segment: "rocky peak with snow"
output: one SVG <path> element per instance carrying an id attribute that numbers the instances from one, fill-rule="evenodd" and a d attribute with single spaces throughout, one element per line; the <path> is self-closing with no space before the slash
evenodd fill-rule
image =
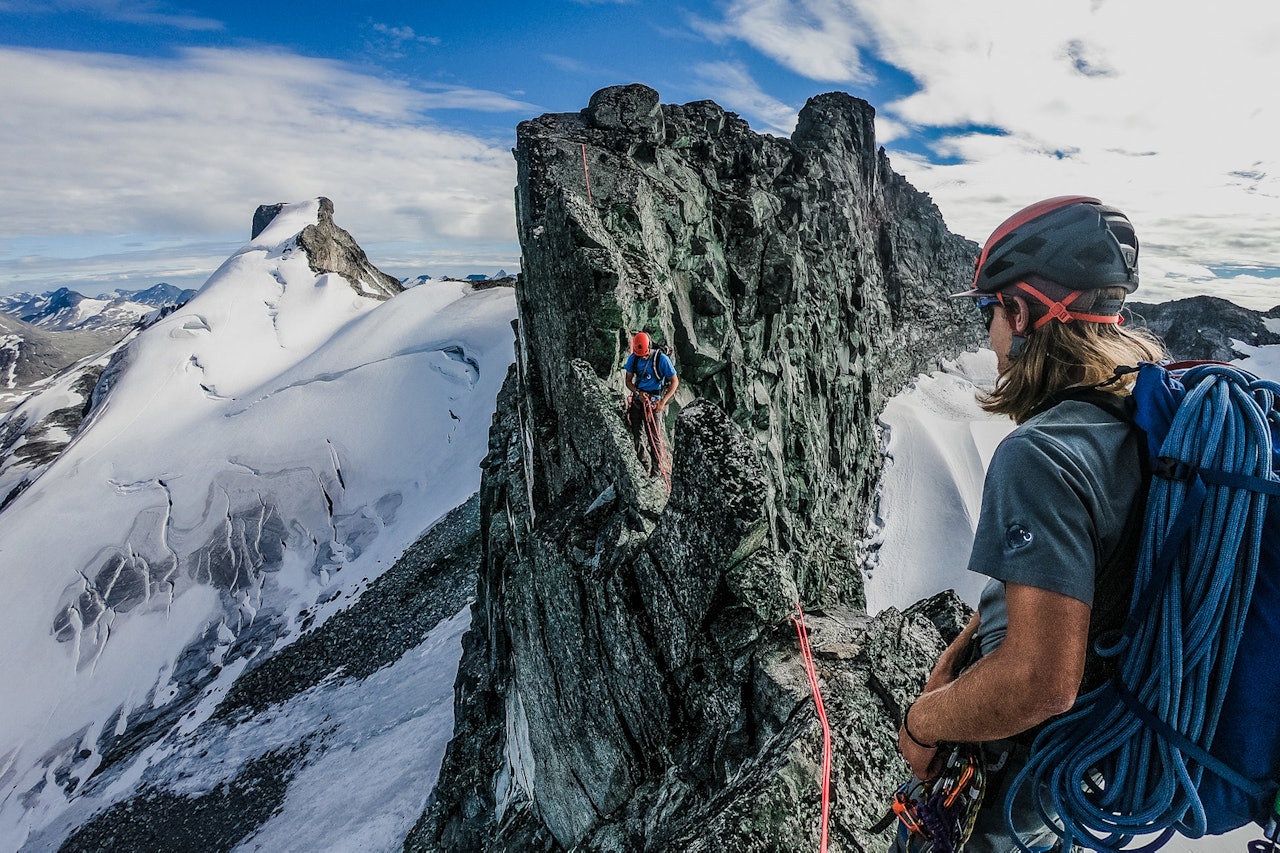
<path id="1" fill-rule="evenodd" d="M 117 334 L 117 339 L 144 322 L 155 319 L 157 311 L 168 312 L 185 303 L 196 291 L 181 290 L 165 282 L 140 291 L 118 290 L 92 298 L 66 287 L 38 295 L 20 293 L 0 298 L 0 313 L 8 314 L 34 326 L 51 331 L 91 331 Z"/>
<path id="2" fill-rule="evenodd" d="M 1128 302 L 1129 318 L 1137 324 L 1146 326 L 1159 336 L 1175 359 L 1231 361 L 1246 355 L 1250 347 L 1280 344 L 1280 325 L 1273 319 L 1280 316 L 1280 305 L 1265 313 L 1251 310 L 1217 297 L 1203 295 L 1157 304 Z M 1249 369 L 1247 362 L 1242 367 Z"/>
<path id="3" fill-rule="evenodd" d="M 348 232 L 336 225 L 333 220 L 334 207 L 332 201 L 322 196 L 318 200 L 317 221 L 303 229 L 296 240 L 308 257 L 312 271 L 318 274 L 337 273 L 359 294 L 379 299 L 387 299 L 404 290 L 403 286 L 398 280 L 376 268 Z M 262 205 L 256 210 L 253 221 L 252 236 L 255 240 L 271 223 L 285 205 Z"/>
<path id="4" fill-rule="evenodd" d="M 0 850 L 228 849 L 250 835 L 272 850 L 314 832 L 313 846 L 400 843 L 434 778 L 434 764 L 405 745 L 443 743 L 458 636 L 466 622 L 457 617 L 476 570 L 466 556 L 476 528 L 462 508 L 476 491 L 494 399 L 511 359 L 512 290 L 435 282 L 392 297 L 350 236 L 332 224 L 332 206 L 314 200 L 281 206 L 253 239 L 227 260 L 190 301 L 102 354 L 54 377 L 0 420 L 0 588 L 0 683 L 7 685 L 0 722 Z M 339 781 L 355 771 L 391 817 L 371 830 L 367 814 L 332 807 L 351 794 Z M 360 771 L 368 741 L 390 734 L 405 759 Z M 364 605 L 329 627 L 329 620 L 358 598 Z M 306 631 L 344 640 L 294 643 Z M 242 674 L 271 690 L 235 686 Z M 291 783 L 308 792 L 290 806 Z M 408 691 L 398 699 L 384 678 Z M 395 617 L 396 631 L 377 625 Z"/>
<path id="5" fill-rule="evenodd" d="M 482 486 L 483 572 L 459 681 L 457 728 L 431 808 L 409 841 L 408 849 L 802 850 L 816 843 L 821 739 L 789 618 L 799 600 L 810 611 L 819 666 L 840 720 L 834 799 L 850 848 L 881 844 L 865 830 L 880 814 L 903 768 L 893 746 L 897 716 L 964 610 L 941 600 L 930 610 L 865 617 L 858 555 L 882 458 L 875 417 L 886 399 L 941 357 L 978 343 L 982 330 L 971 307 L 946 299 L 970 276 L 976 246 L 948 232 L 935 206 L 894 172 L 874 141 L 872 108 L 842 93 L 811 98 L 791 140 L 760 135 L 712 102 L 664 106 L 651 88 L 634 85 L 601 90 L 582 113 L 546 115 L 518 127 L 517 219 L 523 255 L 517 364 L 499 399 Z M 672 489 L 641 472 L 622 420 L 621 368 L 630 334 L 641 329 L 672 348 L 682 381 L 672 430 Z"/>

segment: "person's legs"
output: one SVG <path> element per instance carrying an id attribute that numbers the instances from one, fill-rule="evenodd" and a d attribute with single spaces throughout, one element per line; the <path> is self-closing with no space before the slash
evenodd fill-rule
<path id="1" fill-rule="evenodd" d="M 655 465 L 653 461 L 656 457 L 650 454 L 650 442 L 645 421 L 645 415 L 644 394 L 636 393 L 629 398 L 627 413 L 627 423 L 633 439 L 638 460 L 645 469 L 647 473 L 652 474 L 655 469 Z"/>
<path id="2" fill-rule="evenodd" d="M 650 409 L 648 415 L 652 420 L 646 423 L 647 446 L 649 457 L 652 461 L 650 471 L 650 476 L 657 476 L 661 471 L 664 459 L 663 416 Z"/>

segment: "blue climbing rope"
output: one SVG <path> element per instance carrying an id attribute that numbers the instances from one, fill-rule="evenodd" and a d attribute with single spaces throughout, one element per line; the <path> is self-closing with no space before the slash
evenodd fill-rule
<path id="1" fill-rule="evenodd" d="M 1280 387 L 1227 366 L 1212 364 L 1190 368 L 1179 377 L 1186 391 L 1159 452 L 1166 475 L 1152 478 L 1129 618 L 1119 636 L 1097 652 L 1119 660 L 1119 673 L 1112 681 L 1079 698 L 1071 712 L 1046 727 L 1035 739 L 1030 759 L 1014 781 L 1005 803 L 1005 820 L 1011 834 L 1013 800 L 1023 785 L 1031 785 L 1042 819 L 1069 845 L 1104 851 L 1155 851 L 1177 832 L 1194 839 L 1206 834 L 1206 813 L 1196 790 L 1206 770 L 1223 775 L 1234 772 L 1208 754 L 1223 704 L 1254 585 L 1268 493 L 1278 493 L 1273 467 L 1272 419 Z"/>

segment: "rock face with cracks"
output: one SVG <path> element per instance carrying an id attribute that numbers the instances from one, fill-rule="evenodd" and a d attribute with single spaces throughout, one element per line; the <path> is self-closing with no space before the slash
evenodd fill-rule
<path id="1" fill-rule="evenodd" d="M 405 844 L 409 850 L 778 850 L 817 844 L 822 740 L 790 617 L 803 601 L 834 737 L 832 850 L 876 850 L 885 840 L 868 832 L 906 771 L 894 747 L 898 715 L 966 614 L 952 597 L 919 612 L 864 615 L 858 551 L 882 460 L 876 417 L 884 401 L 916 374 L 980 340 L 976 311 L 945 297 L 967 285 L 977 247 L 947 231 L 934 204 L 896 175 L 875 145 L 872 107 L 838 92 L 810 99 L 790 140 L 762 136 L 712 102 L 664 106 L 651 88 L 634 85 L 601 90 L 582 113 L 542 116 L 518 128 L 517 218 L 524 257 L 517 356 L 494 416 L 480 497 L 484 562 L 457 688 L 455 735 L 427 812 Z M 630 333 L 642 330 L 671 348 L 682 381 L 668 428 L 673 464 L 670 488 L 641 472 L 621 415 L 620 371 Z"/>

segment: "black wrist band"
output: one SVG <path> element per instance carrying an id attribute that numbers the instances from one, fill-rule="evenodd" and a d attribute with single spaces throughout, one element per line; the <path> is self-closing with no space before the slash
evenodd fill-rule
<path id="1" fill-rule="evenodd" d="M 928 744 L 924 743 L 914 736 L 910 730 L 908 722 L 910 710 L 914 705 L 914 701 L 907 706 L 903 716 L 903 729 L 907 736 L 913 743 L 922 748 L 932 750 L 938 748 L 939 744 Z"/>

